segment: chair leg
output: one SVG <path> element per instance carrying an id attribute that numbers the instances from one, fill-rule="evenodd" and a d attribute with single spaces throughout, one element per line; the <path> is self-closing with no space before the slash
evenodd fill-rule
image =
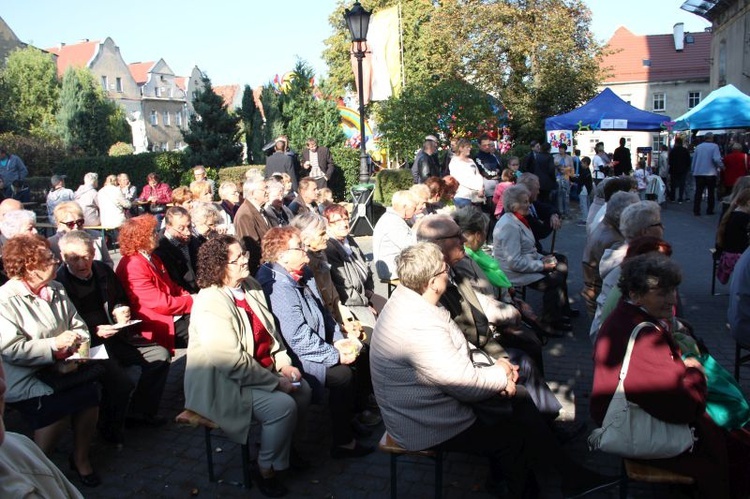
<path id="1" fill-rule="evenodd" d="M 740 343 L 736 343 L 735 350 L 734 374 L 735 379 L 738 383 L 740 379 L 740 374 L 741 352 L 741 348 L 739 344 Z"/>
<path id="2" fill-rule="evenodd" d="M 391 486 L 391 499 L 398 499 L 397 484 L 398 477 L 397 474 L 397 457 L 395 454 L 391 454 L 390 459 L 390 464 Z"/>
<path id="3" fill-rule="evenodd" d="M 205 441 L 207 463 L 209 479 L 210 482 L 215 482 L 216 480 L 214 474 L 214 466 L 212 453 L 211 436 L 211 428 L 207 427 L 204 427 Z"/>
<path id="4" fill-rule="evenodd" d="M 712 277 L 711 290 L 711 294 L 712 296 L 716 296 L 715 287 L 716 289 L 716 281 L 717 265 L 717 261 L 714 259 L 712 263 Z"/>
<path id="5" fill-rule="evenodd" d="M 443 474 L 443 451 L 438 451 L 435 458 L 435 499 L 442 499 L 442 492 L 443 486 L 442 482 Z"/>
<path id="6" fill-rule="evenodd" d="M 621 460 L 621 481 L 619 487 L 620 499 L 627 499 L 628 493 L 628 489 L 629 481 L 627 473 L 625 467 L 624 460 Z"/>
<path id="7" fill-rule="evenodd" d="M 243 484 L 244 488 L 248 490 L 252 488 L 252 482 L 250 472 L 250 465 L 249 444 L 245 442 L 241 447 L 243 475 Z"/>

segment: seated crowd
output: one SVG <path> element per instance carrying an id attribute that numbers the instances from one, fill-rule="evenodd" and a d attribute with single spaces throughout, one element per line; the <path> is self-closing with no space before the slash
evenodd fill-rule
<path id="1" fill-rule="evenodd" d="M 62 176 L 54 176 L 47 207 L 57 232 L 46 239 L 35 232 L 36 215 L 11 198 L 0 203 L 3 284 L 0 298 L 0 416 L 5 403 L 22 414 L 40 451 L 49 454 L 70 424 L 74 443 L 69 463 L 82 485 L 94 487 L 102 483 L 88 452 L 95 436 L 121 447 L 128 427 L 164 425 L 159 409 L 175 349 L 186 349 L 185 408 L 216 423 L 234 443 L 247 444 L 252 424 L 260 426 L 259 450 L 249 472 L 262 494 L 273 498 L 288 494 L 281 471 L 310 467 L 301 449 L 310 404 L 328 403 L 331 436 L 330 455 L 335 459 L 364 457 L 375 450 L 363 441 L 382 420 L 395 443 L 409 450 L 436 449 L 483 454 L 489 461 L 487 490 L 503 497 L 539 497 L 538 471 L 557 471 L 563 496 L 578 497 L 616 485 L 620 479 L 601 475 L 573 461 L 561 445 L 586 428 L 581 420 L 573 428 L 559 423 L 562 406 L 546 382 L 542 349 L 548 337 L 569 332 L 578 313 L 568 295 L 568 261 L 565 255 L 544 250 L 542 241 L 561 226 L 561 216 L 540 192 L 540 178 L 531 172 L 508 176 L 500 194 L 502 210 L 486 212 L 476 206 L 496 192 L 472 177 L 479 174 L 462 141 L 450 166 L 459 178 L 427 176 L 411 189 L 394 193 L 390 207 L 375 225 L 372 244 L 376 275 L 396 287 L 389 299 L 376 295 L 371 266 L 351 234 L 349 210 L 333 201 L 322 177 L 291 180 L 284 172 L 248 172 L 241 188 L 228 181 L 216 187 L 201 166 L 194 169 L 195 183 L 172 189 L 152 173 L 139 196 L 125 174 L 110 177 L 97 193 L 98 176 L 87 173 L 82 187 L 68 196 Z M 692 476 L 705 497 L 741 497 L 747 490 L 748 440 L 739 426 L 718 425 L 705 409 L 711 385 L 698 356 L 683 356 L 684 349 L 701 347 L 678 316 L 680 270 L 670 258 L 658 203 L 639 200 L 628 178 L 605 181 L 583 255 L 584 299 L 593 320 L 594 368 L 591 415 L 601 425 L 616 387 L 631 329 L 646 322 L 635 343 L 626 392 L 656 419 L 693 426 L 698 439 L 691 451 L 658 461 L 655 465 Z M 743 192 L 737 196 L 721 230 L 730 231 L 750 203 Z M 90 227 L 112 229 L 121 256 L 115 266 L 102 233 Z M 542 313 L 538 316 L 519 291 L 526 288 L 542 292 Z M 101 361 L 75 362 L 96 352 Z"/>

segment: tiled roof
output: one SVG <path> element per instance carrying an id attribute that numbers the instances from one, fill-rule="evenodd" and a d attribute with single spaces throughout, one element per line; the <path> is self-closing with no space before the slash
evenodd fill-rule
<path id="1" fill-rule="evenodd" d="M 224 102 L 230 110 L 234 109 L 236 101 L 241 90 L 240 85 L 237 84 L 233 85 L 226 85 L 214 86 L 213 89 L 215 93 L 223 98 Z"/>
<path id="2" fill-rule="evenodd" d="M 81 68 L 87 66 L 94 56 L 101 41 L 85 41 L 79 43 L 63 45 L 46 49 L 49 52 L 57 55 L 57 67 L 58 75 L 62 76 L 68 67 L 72 67 Z"/>
<path id="3" fill-rule="evenodd" d="M 190 78 L 182 76 L 177 76 L 174 78 L 174 82 L 177 87 L 184 91 L 186 91 L 188 79 Z"/>
<path id="4" fill-rule="evenodd" d="M 673 34 L 655 35 L 635 35 L 626 28 L 621 26 L 616 31 L 610 40 L 607 48 L 616 52 L 604 58 L 602 66 L 608 69 L 610 75 L 604 83 L 617 83 L 646 81 L 650 82 L 679 80 L 699 78 L 709 78 L 710 68 L 710 49 L 712 34 L 707 32 L 685 33 L 685 37 L 692 36 L 694 43 L 684 43 L 683 51 L 675 51 Z"/>
<path id="5" fill-rule="evenodd" d="M 147 82 L 148 78 L 148 74 L 150 70 L 154 67 L 155 63 L 153 60 L 149 62 L 139 62 L 128 64 L 128 68 L 131 74 L 138 85 L 141 85 Z"/>

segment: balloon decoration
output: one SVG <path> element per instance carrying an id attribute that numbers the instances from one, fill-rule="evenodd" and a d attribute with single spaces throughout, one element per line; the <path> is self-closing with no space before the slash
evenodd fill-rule
<path id="1" fill-rule="evenodd" d="M 292 80 L 296 77 L 296 73 L 290 71 L 285 73 L 280 78 L 278 74 L 276 74 L 273 80 L 272 84 L 274 91 L 278 94 L 287 93 L 290 87 Z"/>
<path id="2" fill-rule="evenodd" d="M 342 104 L 338 104 L 338 109 L 341 116 L 341 126 L 346 138 L 346 146 L 355 149 L 359 149 L 361 141 L 360 126 L 360 117 L 359 112 Z M 380 162 L 382 158 L 382 152 L 378 143 L 379 136 L 374 133 L 370 123 L 367 119 L 365 122 L 365 149 L 372 157 L 376 161 Z"/>

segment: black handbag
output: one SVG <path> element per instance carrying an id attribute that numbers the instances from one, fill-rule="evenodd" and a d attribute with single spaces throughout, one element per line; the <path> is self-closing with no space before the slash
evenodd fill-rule
<path id="1" fill-rule="evenodd" d="M 488 426 L 493 426 L 498 424 L 504 418 L 512 415 L 512 404 L 509 398 L 503 398 L 498 394 L 487 399 L 470 403 L 473 411 L 478 420 Z M 473 365 L 478 368 L 490 367 L 495 365 L 495 361 L 487 353 L 480 349 L 476 348 L 470 348 L 469 354 Z"/>
<path id="2" fill-rule="evenodd" d="M 105 372 L 104 366 L 100 362 L 88 361 L 87 362 L 79 364 L 78 369 L 69 373 L 62 374 L 56 367 L 56 365 L 50 366 L 41 370 L 36 373 L 37 378 L 52 388 L 55 393 L 65 391 L 80 385 L 98 380 Z"/>

